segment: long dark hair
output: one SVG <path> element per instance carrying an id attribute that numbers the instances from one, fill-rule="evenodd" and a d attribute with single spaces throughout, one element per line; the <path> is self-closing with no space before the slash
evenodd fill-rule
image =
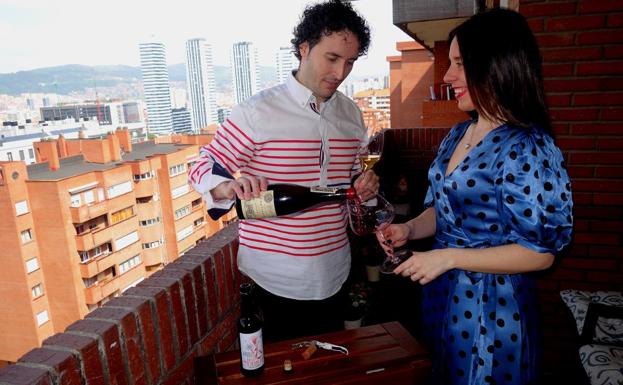
<path id="1" fill-rule="evenodd" d="M 463 63 L 469 92 L 478 113 L 489 119 L 498 120 L 522 127 L 537 126 L 551 134 L 551 125 L 543 86 L 542 61 L 537 42 L 524 17 L 515 11 L 496 8 L 475 15 L 457 27 L 450 33 L 449 41 L 456 37 Z"/>
<path id="2" fill-rule="evenodd" d="M 370 31 L 367 23 L 352 7 L 350 3 L 339 0 L 332 0 L 310 6 L 304 10 L 299 23 L 293 30 L 294 37 L 291 41 L 295 55 L 300 61 L 301 57 L 299 47 L 302 43 L 307 42 L 310 50 L 320 41 L 323 35 L 327 36 L 335 32 L 339 32 L 347 30 L 353 33 L 357 38 L 359 42 L 359 56 L 363 55 L 367 52 L 370 42 Z"/>

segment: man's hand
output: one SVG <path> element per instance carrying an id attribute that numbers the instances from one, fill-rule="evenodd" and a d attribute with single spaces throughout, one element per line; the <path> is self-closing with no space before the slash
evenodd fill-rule
<path id="1" fill-rule="evenodd" d="M 372 170 L 368 170 L 360 174 L 354 182 L 353 186 L 355 189 L 359 198 L 363 201 L 365 201 L 372 198 L 378 194 L 379 184 L 379 177 Z"/>
<path id="2" fill-rule="evenodd" d="M 246 177 L 241 177 L 234 180 L 223 182 L 210 191 L 214 200 L 233 200 L 236 196 L 241 200 L 246 200 L 259 197 L 261 192 L 267 190 L 268 182 L 265 177 L 244 176 Z"/>

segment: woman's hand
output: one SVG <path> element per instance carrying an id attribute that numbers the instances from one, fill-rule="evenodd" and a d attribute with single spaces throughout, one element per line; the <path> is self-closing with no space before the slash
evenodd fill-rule
<path id="1" fill-rule="evenodd" d="M 418 282 L 423 285 L 428 283 L 447 271 L 453 268 L 453 262 L 451 255 L 452 249 L 439 249 L 426 252 L 419 252 L 413 251 L 413 255 L 394 270 L 395 274 L 410 278 L 413 282 Z"/>
<path id="2" fill-rule="evenodd" d="M 393 253 L 393 249 L 396 247 L 399 247 L 403 245 L 408 241 L 409 237 L 410 229 L 407 224 L 391 224 L 379 232 L 376 232 L 377 239 L 385 251 L 385 252 L 389 254 Z"/>

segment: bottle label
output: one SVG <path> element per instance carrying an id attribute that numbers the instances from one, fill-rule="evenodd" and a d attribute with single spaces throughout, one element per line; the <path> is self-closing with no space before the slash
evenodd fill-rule
<path id="1" fill-rule="evenodd" d="M 330 193 L 334 194 L 338 192 L 339 190 L 338 188 L 330 187 L 325 187 L 315 186 L 310 188 L 310 192 L 315 193 Z"/>
<path id="2" fill-rule="evenodd" d="M 256 332 L 248 334 L 244 333 L 239 333 L 240 341 L 241 361 L 243 370 L 254 370 L 264 366 L 264 355 L 263 348 L 262 329 L 260 329 Z"/>
<path id="3" fill-rule="evenodd" d="M 272 217 L 277 216 L 274 201 L 274 193 L 271 189 L 260 193 L 260 197 L 247 200 L 241 200 L 241 206 L 244 217 L 248 219 L 259 218 Z"/>

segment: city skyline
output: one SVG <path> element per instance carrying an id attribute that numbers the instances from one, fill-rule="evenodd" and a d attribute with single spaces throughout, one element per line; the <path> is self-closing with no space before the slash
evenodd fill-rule
<path id="1" fill-rule="evenodd" d="M 252 41 L 258 50 L 260 66 L 276 66 L 275 56 L 281 46 L 289 45 L 293 28 L 306 5 L 317 2 L 308 0 L 267 0 L 260 2 L 249 0 L 232 0 L 225 2 L 197 4 L 184 0 L 177 1 L 174 7 L 141 1 L 127 2 L 112 0 L 95 15 L 85 13 L 84 6 L 76 0 L 61 0 L 52 4 L 41 0 L 22 2 L 18 0 L 4 0 L 0 6 L 0 33 L 4 36 L 14 36 L 16 39 L 4 39 L 0 46 L 5 55 L 0 67 L 0 74 L 67 64 L 102 65 L 112 65 L 119 64 L 139 66 L 139 56 L 136 48 L 137 44 L 153 36 L 164 44 L 167 50 L 167 63 L 174 64 L 185 62 L 185 41 L 194 38 L 204 38 L 213 48 L 215 65 L 229 65 L 229 52 L 233 44 L 240 41 Z M 372 43 L 367 57 L 360 58 L 353 71 L 356 76 L 386 73 L 389 67 L 385 57 L 396 54 L 395 45 L 397 41 L 412 40 L 407 35 L 392 24 L 392 4 L 390 0 L 357 0 L 352 4 L 368 21 L 372 34 Z M 279 15 L 273 15 L 278 10 Z"/>

